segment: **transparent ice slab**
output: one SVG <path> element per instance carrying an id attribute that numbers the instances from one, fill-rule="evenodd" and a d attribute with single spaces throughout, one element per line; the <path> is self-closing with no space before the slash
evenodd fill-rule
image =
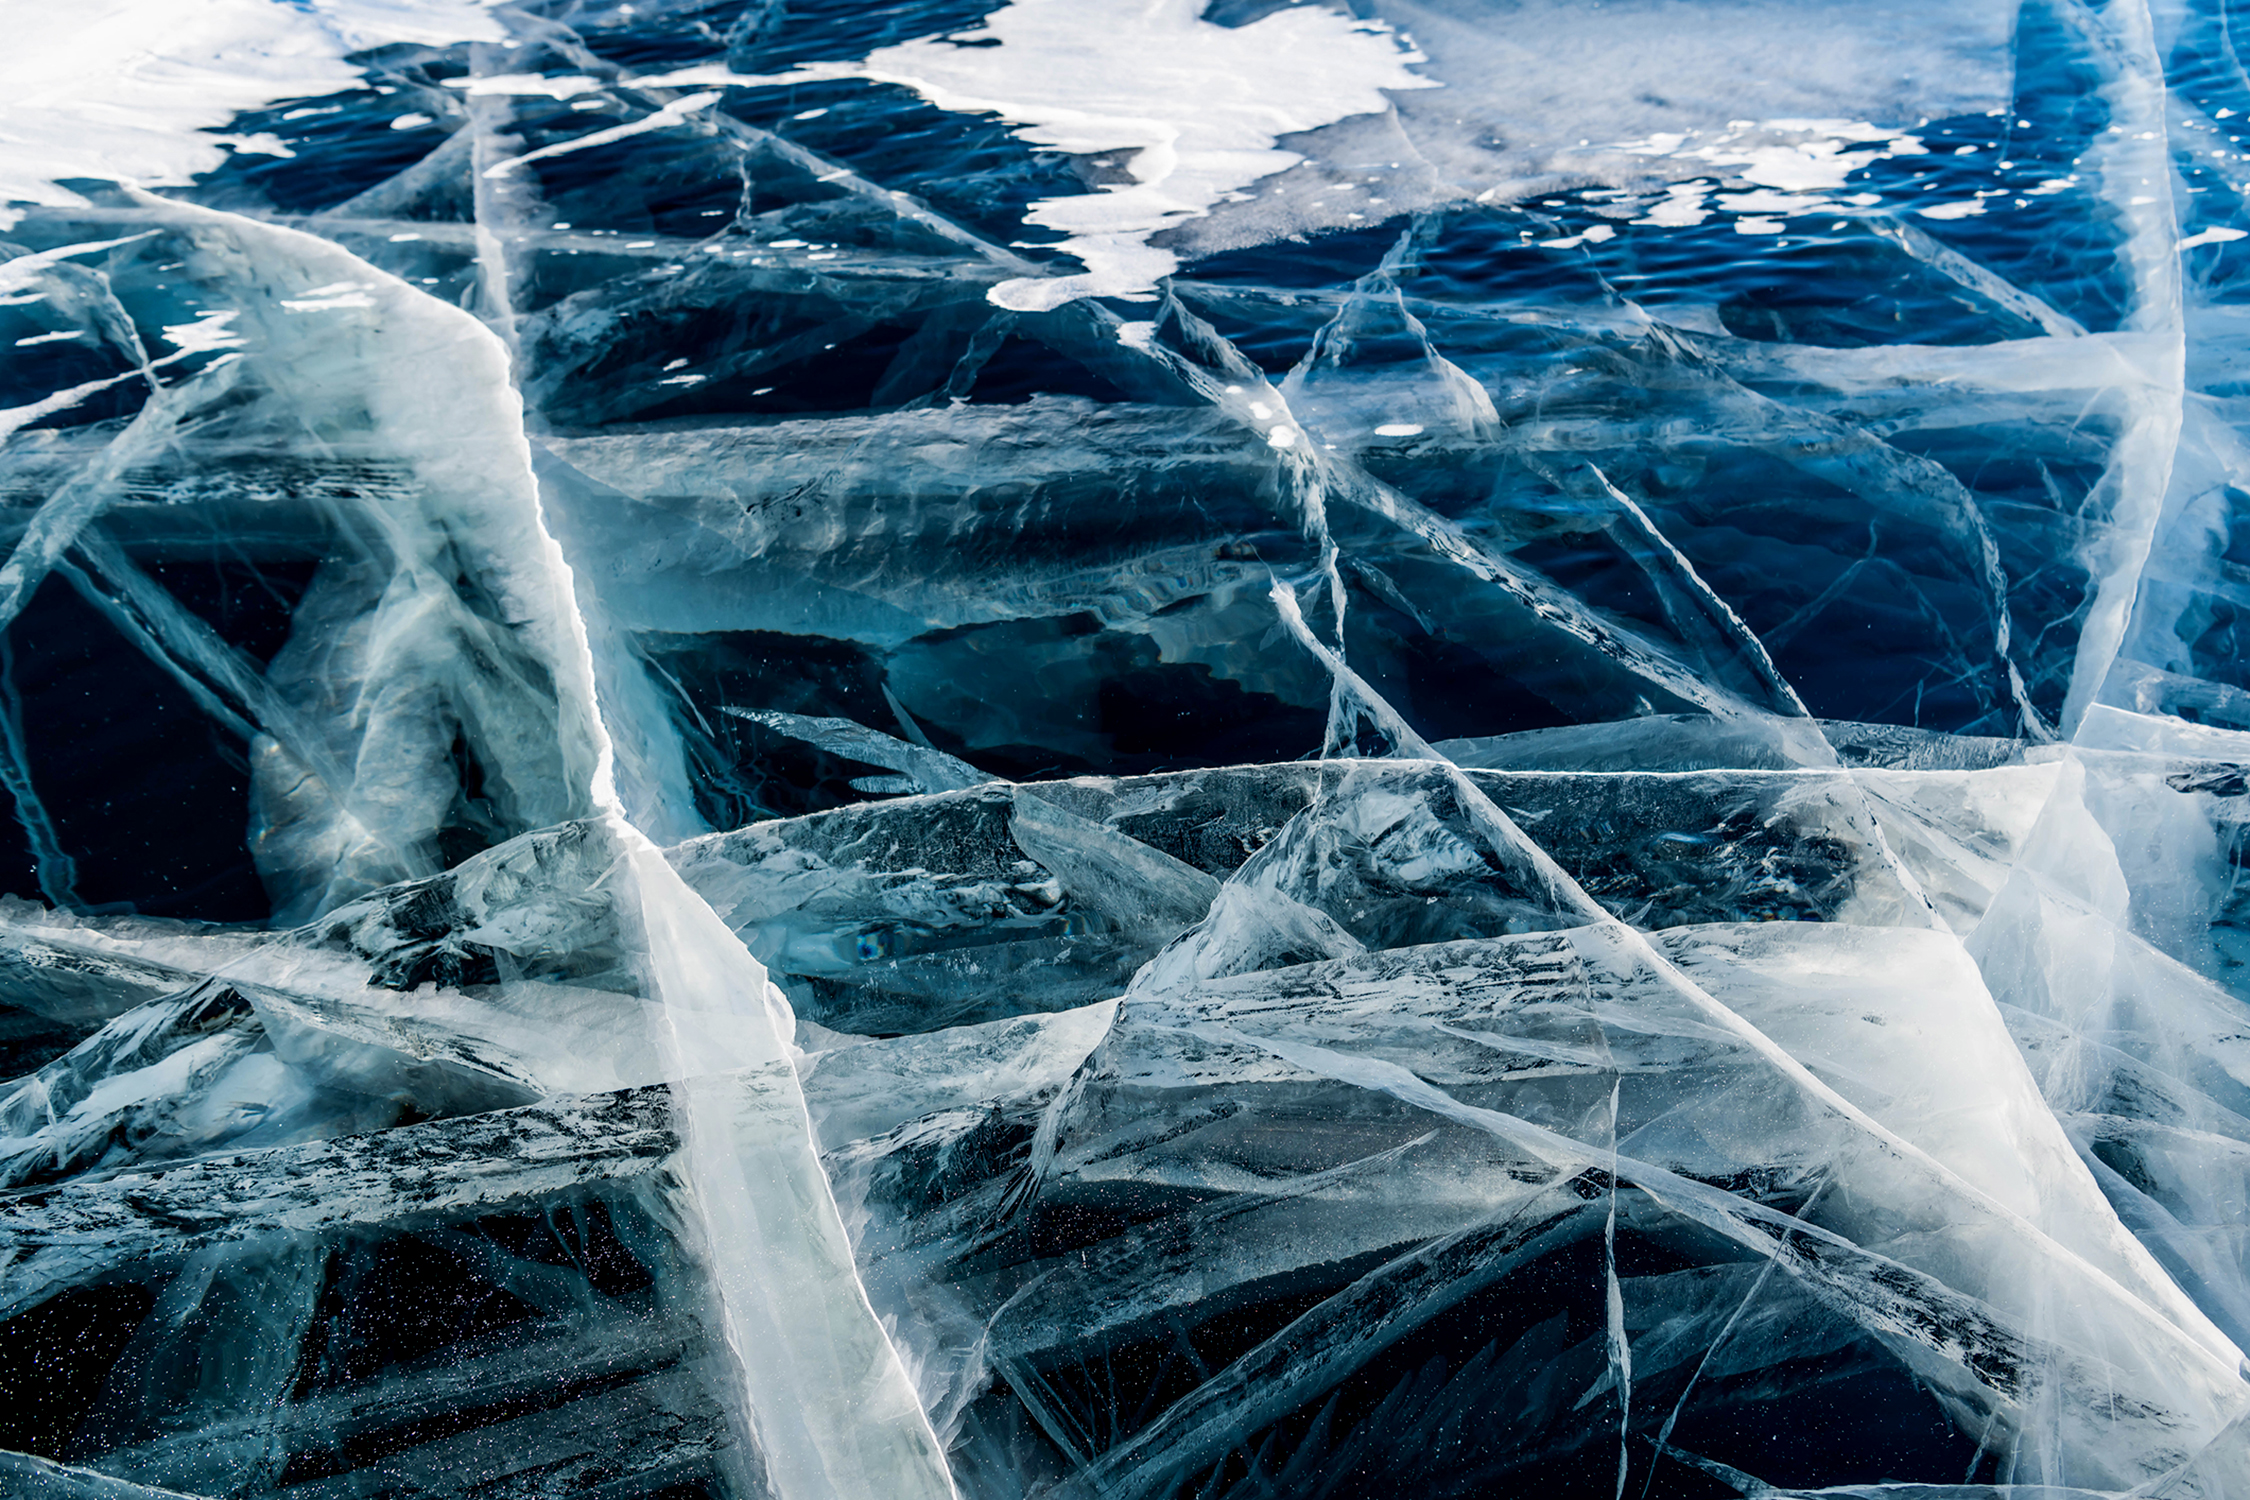
<path id="1" fill-rule="evenodd" d="M 73 83 L 3 160 L 0 226 L 0 1348 L 0 1491 L 38 1495 L 387 1497 L 1725 1495 L 2225 1497 L 2250 1492 L 2250 1094 L 2241 870 L 2250 707 L 2241 649 L 2246 77 L 2224 6 L 2202 0 L 1951 5 L 800 3 L 259 8 L 194 41 L 190 12 L 134 13 L 162 97 L 127 116 L 110 96 L 143 65 L 80 43 Z M 131 139 L 142 169 L 45 177 Z"/>

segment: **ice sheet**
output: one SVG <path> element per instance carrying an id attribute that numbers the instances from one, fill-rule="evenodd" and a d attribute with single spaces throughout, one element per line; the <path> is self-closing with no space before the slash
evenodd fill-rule
<path id="1" fill-rule="evenodd" d="M 659 1500 L 888 1496 L 1805 1495 L 2222 1500 L 2250 1492 L 2250 954 L 2244 269 L 2250 85 L 2222 6 L 1489 0 L 294 5 L 24 12 L 0 74 L 0 866 L 0 1489 L 50 1495 Z"/>

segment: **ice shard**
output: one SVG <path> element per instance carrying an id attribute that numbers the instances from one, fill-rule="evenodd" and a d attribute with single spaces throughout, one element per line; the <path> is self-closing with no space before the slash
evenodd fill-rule
<path id="1" fill-rule="evenodd" d="M 94 1500 L 1288 1500 L 1318 1496 L 2250 1500 L 2250 318 L 2250 63 L 2222 1 L 885 0 L 225 0 L 188 8 L 98 0 L 10 15 L 0 147 L 0 1494 Z"/>

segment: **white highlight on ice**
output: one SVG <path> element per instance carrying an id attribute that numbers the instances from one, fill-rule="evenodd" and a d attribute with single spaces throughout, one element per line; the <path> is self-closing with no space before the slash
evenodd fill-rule
<path id="1" fill-rule="evenodd" d="M 292 313 L 300 313 L 375 306 L 368 294 L 368 284 L 354 281 L 334 283 L 310 290 L 297 299 L 282 299 L 278 305 Z"/>
<path id="2" fill-rule="evenodd" d="M 464 91 L 471 96 L 547 97 L 560 100 L 572 98 L 601 87 L 597 80 L 583 75 L 564 75 L 551 77 L 530 73 L 512 73 L 473 78 L 460 78 L 445 80 L 446 87 Z"/>

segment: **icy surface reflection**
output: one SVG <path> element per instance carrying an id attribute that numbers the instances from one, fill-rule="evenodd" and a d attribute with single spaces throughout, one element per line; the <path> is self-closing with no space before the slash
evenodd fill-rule
<path id="1" fill-rule="evenodd" d="M 874 1497 L 2250 1497 L 2250 665 L 2250 318 L 2250 81 L 2222 0 L 1307 0 L 226 1 L 174 8 L 94 1 L 16 16 L 0 135 L 0 1076 L 0 1491 L 11 1495 L 649 1500 Z"/>

